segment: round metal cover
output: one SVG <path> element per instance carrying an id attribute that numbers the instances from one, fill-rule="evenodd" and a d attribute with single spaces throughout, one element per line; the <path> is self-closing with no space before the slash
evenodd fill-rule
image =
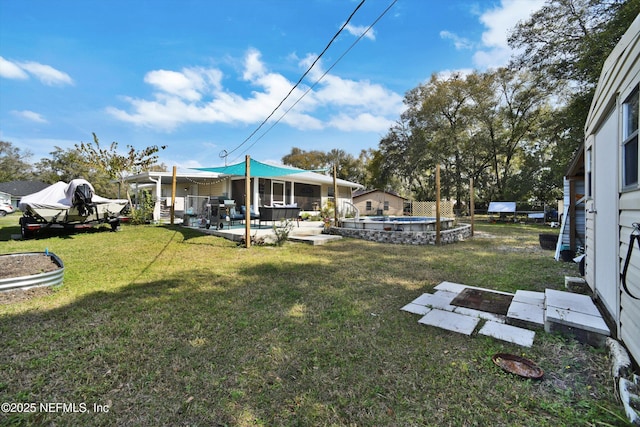
<path id="1" fill-rule="evenodd" d="M 497 353 L 492 358 L 493 362 L 504 370 L 522 377 L 533 379 L 541 379 L 545 372 L 533 362 L 525 358 L 515 355 L 504 353 Z"/>

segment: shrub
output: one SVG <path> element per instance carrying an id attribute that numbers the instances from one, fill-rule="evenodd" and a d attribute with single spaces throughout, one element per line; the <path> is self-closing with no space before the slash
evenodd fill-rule
<path id="1" fill-rule="evenodd" d="M 294 227 L 293 220 L 289 219 L 286 219 L 273 224 L 273 231 L 275 235 L 275 244 L 281 247 L 288 238 L 290 233 Z"/>

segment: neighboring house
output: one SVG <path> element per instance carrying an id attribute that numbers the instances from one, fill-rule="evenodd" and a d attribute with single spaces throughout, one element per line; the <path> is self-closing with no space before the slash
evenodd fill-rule
<path id="1" fill-rule="evenodd" d="M 275 166 L 251 160 L 250 175 L 250 204 L 258 214 L 261 206 L 296 204 L 301 210 L 310 212 L 319 211 L 334 199 L 334 184 L 332 176 L 285 166 Z M 240 164 L 227 167 L 211 168 L 202 168 L 198 171 L 176 173 L 176 215 L 199 213 L 202 205 L 207 198 L 223 198 L 234 201 L 237 208 L 246 204 L 244 165 Z M 172 187 L 172 172 L 146 172 L 128 177 L 126 181 L 139 190 L 143 188 L 151 189 L 155 202 L 154 220 L 160 220 L 162 208 L 171 205 Z M 359 184 L 338 178 L 338 212 L 342 213 L 349 209 L 347 205 L 352 202 L 352 191 L 363 187 Z"/>
<path id="2" fill-rule="evenodd" d="M 4 198 L 3 193 L 7 194 L 11 204 L 17 209 L 19 201 L 23 196 L 35 193 L 51 185 L 38 181 L 11 181 L 9 182 L 4 182 L 0 183 L 0 199 Z"/>
<path id="3" fill-rule="evenodd" d="M 556 249 L 556 261 L 560 256 L 560 250 L 568 248 L 571 252 L 576 253 L 580 247 L 584 250 L 585 244 L 585 203 L 586 199 L 585 184 L 584 149 L 583 145 L 577 152 L 570 165 L 564 178 L 564 187 L 562 204 L 563 208 L 560 233 Z"/>
<path id="4" fill-rule="evenodd" d="M 403 215 L 405 203 L 407 199 L 393 192 L 376 189 L 372 190 L 360 190 L 353 193 L 353 203 L 356 207 L 361 215 L 394 215 L 399 216 Z"/>
<path id="5" fill-rule="evenodd" d="M 4 203 L 11 204 L 11 194 L 1 191 L 0 192 L 0 203 Z"/>
<path id="6" fill-rule="evenodd" d="M 640 61 L 640 16 L 638 16 L 613 50 L 604 64 L 585 126 L 585 136 L 586 230 L 586 247 L 585 270 L 586 280 L 609 317 L 617 336 L 626 346 L 636 361 L 640 363 L 640 301 L 631 296 L 640 297 L 640 248 L 634 243 L 626 280 L 628 291 L 624 289 L 621 274 L 624 270 L 628 253 L 632 248 L 629 244 L 634 231 L 633 223 L 640 222 L 640 156 L 638 148 Z"/>

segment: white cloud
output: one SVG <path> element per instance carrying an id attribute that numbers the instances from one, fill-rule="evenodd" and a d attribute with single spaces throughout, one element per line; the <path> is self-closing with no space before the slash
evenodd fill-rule
<path id="1" fill-rule="evenodd" d="M 37 123 L 48 123 L 48 121 L 40 114 L 29 110 L 17 111 L 13 110 L 12 114 Z"/>
<path id="2" fill-rule="evenodd" d="M 378 116 L 367 113 L 363 113 L 354 116 L 350 116 L 346 114 L 340 114 L 334 117 L 330 121 L 330 125 L 342 131 L 347 131 L 386 132 L 393 124 L 394 120 L 383 116 Z"/>
<path id="3" fill-rule="evenodd" d="M 28 74 L 24 70 L 14 63 L 0 56 L 0 77 L 11 79 L 28 79 Z"/>
<path id="4" fill-rule="evenodd" d="M 469 68 L 465 68 L 467 69 L 447 70 L 443 70 L 437 73 L 437 77 L 441 80 L 448 80 L 454 77 L 455 76 L 465 77 L 471 74 L 473 74 L 474 70 Z"/>
<path id="5" fill-rule="evenodd" d="M 260 52 L 254 49 L 250 49 L 248 53 L 245 56 L 245 70 L 243 76 L 245 80 L 249 81 L 254 79 L 265 74 L 265 70 L 264 65 L 261 61 L 261 56 Z"/>
<path id="6" fill-rule="evenodd" d="M 360 37 L 363 33 L 365 38 L 372 40 L 376 38 L 374 29 L 372 28 L 364 34 L 367 28 L 367 26 L 358 26 L 350 24 L 347 24 L 344 29 L 355 37 Z"/>
<path id="7" fill-rule="evenodd" d="M 161 91 L 191 101 L 197 101 L 201 99 L 204 94 L 217 91 L 220 87 L 222 76 L 222 72 L 214 69 L 209 70 L 201 68 L 185 68 L 180 72 L 164 70 L 157 70 L 147 73 L 143 80 Z"/>
<path id="8" fill-rule="evenodd" d="M 23 62 L 21 63 L 17 63 L 18 66 L 32 75 L 42 82 L 43 84 L 51 86 L 56 85 L 73 85 L 73 79 L 68 74 L 58 70 L 48 65 L 42 64 L 35 62 Z"/>
<path id="9" fill-rule="evenodd" d="M 509 34 L 514 28 L 518 22 L 528 19 L 532 13 L 541 8 L 544 4 L 544 0 L 502 0 L 499 7 L 488 10 L 481 14 L 480 21 L 487 29 L 482 36 L 482 40 L 483 48 L 475 53 L 473 59 L 476 66 L 483 69 L 490 68 L 494 68 L 506 65 L 513 53 L 509 46 L 507 41 Z"/>
<path id="10" fill-rule="evenodd" d="M 473 43 L 469 40 L 465 38 L 459 36 L 451 32 L 445 30 L 440 32 L 440 37 L 443 39 L 447 39 L 452 40 L 456 49 L 459 50 L 469 49 L 473 48 Z"/>
<path id="11" fill-rule="evenodd" d="M 252 87 L 250 94 L 244 96 L 222 87 L 222 72 L 217 69 L 192 68 L 179 71 L 157 70 L 147 73 L 144 80 L 155 89 L 152 100 L 127 97 L 122 98 L 130 106 L 128 110 L 111 107 L 107 108 L 108 113 L 120 120 L 139 125 L 170 131 L 183 124 L 200 123 L 257 124 L 264 121 L 294 85 L 282 74 L 270 72 L 262 61 L 259 50 L 250 49 L 245 56 L 241 75 Z M 365 80 L 351 80 L 327 74 L 322 81 L 282 117 L 283 113 L 293 106 L 308 88 L 302 85 L 295 89 L 290 97 L 273 116 L 267 125 L 271 126 L 277 119 L 291 127 L 302 130 L 332 128 L 377 132 L 388 127 L 389 123 L 397 118 L 403 107 L 402 96 L 383 87 Z M 309 78 L 318 79 L 322 72 L 319 64 L 310 74 Z M 308 56 L 298 64 L 305 70 L 312 61 L 313 56 Z"/>

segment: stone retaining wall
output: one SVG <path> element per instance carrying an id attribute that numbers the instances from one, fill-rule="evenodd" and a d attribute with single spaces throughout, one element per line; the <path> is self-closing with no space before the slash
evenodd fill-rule
<path id="1" fill-rule="evenodd" d="M 383 243 L 399 244 L 420 245 L 434 245 L 436 238 L 435 232 L 429 231 L 424 231 L 420 232 L 416 231 L 392 231 L 343 228 L 331 226 L 329 230 L 330 234 L 340 235 L 344 237 L 350 237 Z M 465 240 L 471 236 L 471 225 L 467 224 L 458 224 L 455 228 L 441 231 L 440 236 L 440 240 L 441 244 L 447 244 Z"/>

